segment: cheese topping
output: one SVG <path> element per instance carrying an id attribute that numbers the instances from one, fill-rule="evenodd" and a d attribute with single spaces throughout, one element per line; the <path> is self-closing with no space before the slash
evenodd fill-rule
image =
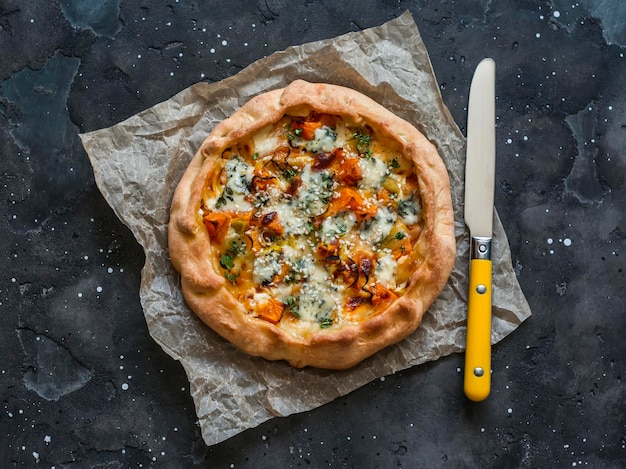
<path id="1" fill-rule="evenodd" d="M 377 158 L 371 158 L 367 159 L 363 158 L 359 162 L 363 177 L 360 184 L 361 187 L 375 190 L 380 189 L 381 185 L 388 173 L 387 165 Z"/>
<path id="2" fill-rule="evenodd" d="M 299 324 L 307 328 L 329 328 L 375 315 L 404 293 L 407 286 L 406 266 L 411 265 L 411 253 L 421 231 L 419 188 L 412 162 L 404 158 L 394 143 L 382 139 L 367 125 L 351 125 L 338 116 L 311 113 L 308 117 L 285 116 L 274 125 L 263 129 L 250 139 L 226 150 L 206 185 L 200 212 L 213 247 L 212 254 L 215 267 L 226 279 L 225 286 L 248 310 L 249 314 L 276 325 Z"/>

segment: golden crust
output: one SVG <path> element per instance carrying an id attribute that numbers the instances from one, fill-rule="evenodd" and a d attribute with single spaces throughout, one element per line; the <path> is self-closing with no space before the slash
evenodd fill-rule
<path id="1" fill-rule="evenodd" d="M 410 335 L 420 324 L 423 314 L 437 297 L 447 281 L 455 259 L 454 223 L 448 174 L 436 148 L 413 126 L 362 94 L 348 88 L 325 84 L 314 84 L 298 80 L 284 88 L 262 94 L 252 99 L 230 117 L 214 128 L 190 163 L 175 192 L 171 208 L 168 232 L 169 253 L 174 266 L 181 275 L 181 285 L 186 302 L 203 322 L 246 353 L 272 360 L 285 360 L 295 367 L 311 366 L 332 369 L 347 369 L 380 350 Z M 358 323 L 351 322 L 326 329 L 315 330 L 305 337 L 291 334 L 269 322 L 248 314 L 243 306 L 225 287 L 225 278 L 216 271 L 210 259 L 211 243 L 199 213 L 204 186 L 214 164 L 224 150 L 276 122 L 284 115 L 307 115 L 310 111 L 338 115 L 355 124 L 367 124 L 399 145 L 404 156 L 413 162 L 418 180 L 422 206 L 423 230 L 413 249 L 418 260 L 405 293 L 381 312 Z"/>

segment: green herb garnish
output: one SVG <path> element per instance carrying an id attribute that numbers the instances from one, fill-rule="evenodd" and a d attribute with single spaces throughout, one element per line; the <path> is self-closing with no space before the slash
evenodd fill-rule
<path id="1" fill-rule="evenodd" d="M 232 257 L 228 254 L 225 254 L 220 257 L 220 264 L 224 269 L 228 270 L 233 269 L 234 265 Z"/>
<path id="2" fill-rule="evenodd" d="M 320 326 L 320 328 L 325 329 L 331 327 L 333 324 L 333 319 L 329 317 L 326 317 L 318 319 L 318 322 Z"/>
<path id="3" fill-rule="evenodd" d="M 299 312 L 299 303 L 298 299 L 292 296 L 288 296 L 283 302 L 286 308 L 294 317 L 298 318 L 300 317 Z"/>
<path id="4" fill-rule="evenodd" d="M 283 171 L 283 177 L 288 181 L 289 181 L 294 177 L 298 175 L 298 171 L 292 168 L 288 168 Z"/>
<path id="5" fill-rule="evenodd" d="M 231 283 L 236 284 L 236 281 L 239 275 L 239 273 L 236 274 L 229 271 L 225 274 L 225 278 L 231 282 Z"/>
<path id="6" fill-rule="evenodd" d="M 352 137 L 356 142 L 356 147 L 358 152 L 364 156 L 369 159 L 372 155 L 372 151 L 370 145 L 372 140 L 372 136 L 368 134 L 361 130 L 357 130 Z"/>

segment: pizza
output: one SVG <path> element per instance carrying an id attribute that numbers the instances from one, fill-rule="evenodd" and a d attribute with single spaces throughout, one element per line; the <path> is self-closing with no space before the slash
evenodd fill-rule
<path id="1" fill-rule="evenodd" d="M 346 369 L 413 333 L 447 281 L 455 258 L 454 224 L 448 173 L 434 145 L 415 127 L 357 91 L 340 86 L 296 80 L 284 88 L 257 95 L 212 130 L 192 160 L 177 187 L 172 201 L 168 231 L 169 256 L 180 277 L 185 302 L 204 323 L 244 352 L 271 360 L 285 360 L 293 366 Z"/>

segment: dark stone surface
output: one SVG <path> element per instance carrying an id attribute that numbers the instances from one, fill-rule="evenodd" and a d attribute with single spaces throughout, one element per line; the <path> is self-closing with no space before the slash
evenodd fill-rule
<path id="1" fill-rule="evenodd" d="M 228 468 L 295 467 L 415 468 L 420 467 L 626 467 L 626 393 L 622 378 L 626 372 L 625 260 L 626 90 L 626 9 L 621 1 L 510 0 L 341 2 L 268 0 L 196 1 L 37 1 L 1 0 L 0 9 L 0 129 L 1 174 L 0 379 L 0 467 L 205 467 Z M 169 97 L 199 80 L 216 81 L 231 75 L 259 58 L 289 46 L 376 26 L 408 10 L 412 12 L 427 45 L 445 100 L 461 129 L 465 129 L 467 92 L 475 64 L 486 55 L 494 57 L 498 66 L 498 152 L 496 205 L 508 234 L 516 272 L 535 315 L 493 350 L 493 388 L 491 398 L 480 404 L 469 403 L 462 394 L 462 355 L 456 355 L 379 380 L 316 410 L 271 421 L 208 449 L 201 439 L 185 374 L 149 337 L 138 298 L 143 251 L 100 196 L 76 133 L 109 126 Z"/>

